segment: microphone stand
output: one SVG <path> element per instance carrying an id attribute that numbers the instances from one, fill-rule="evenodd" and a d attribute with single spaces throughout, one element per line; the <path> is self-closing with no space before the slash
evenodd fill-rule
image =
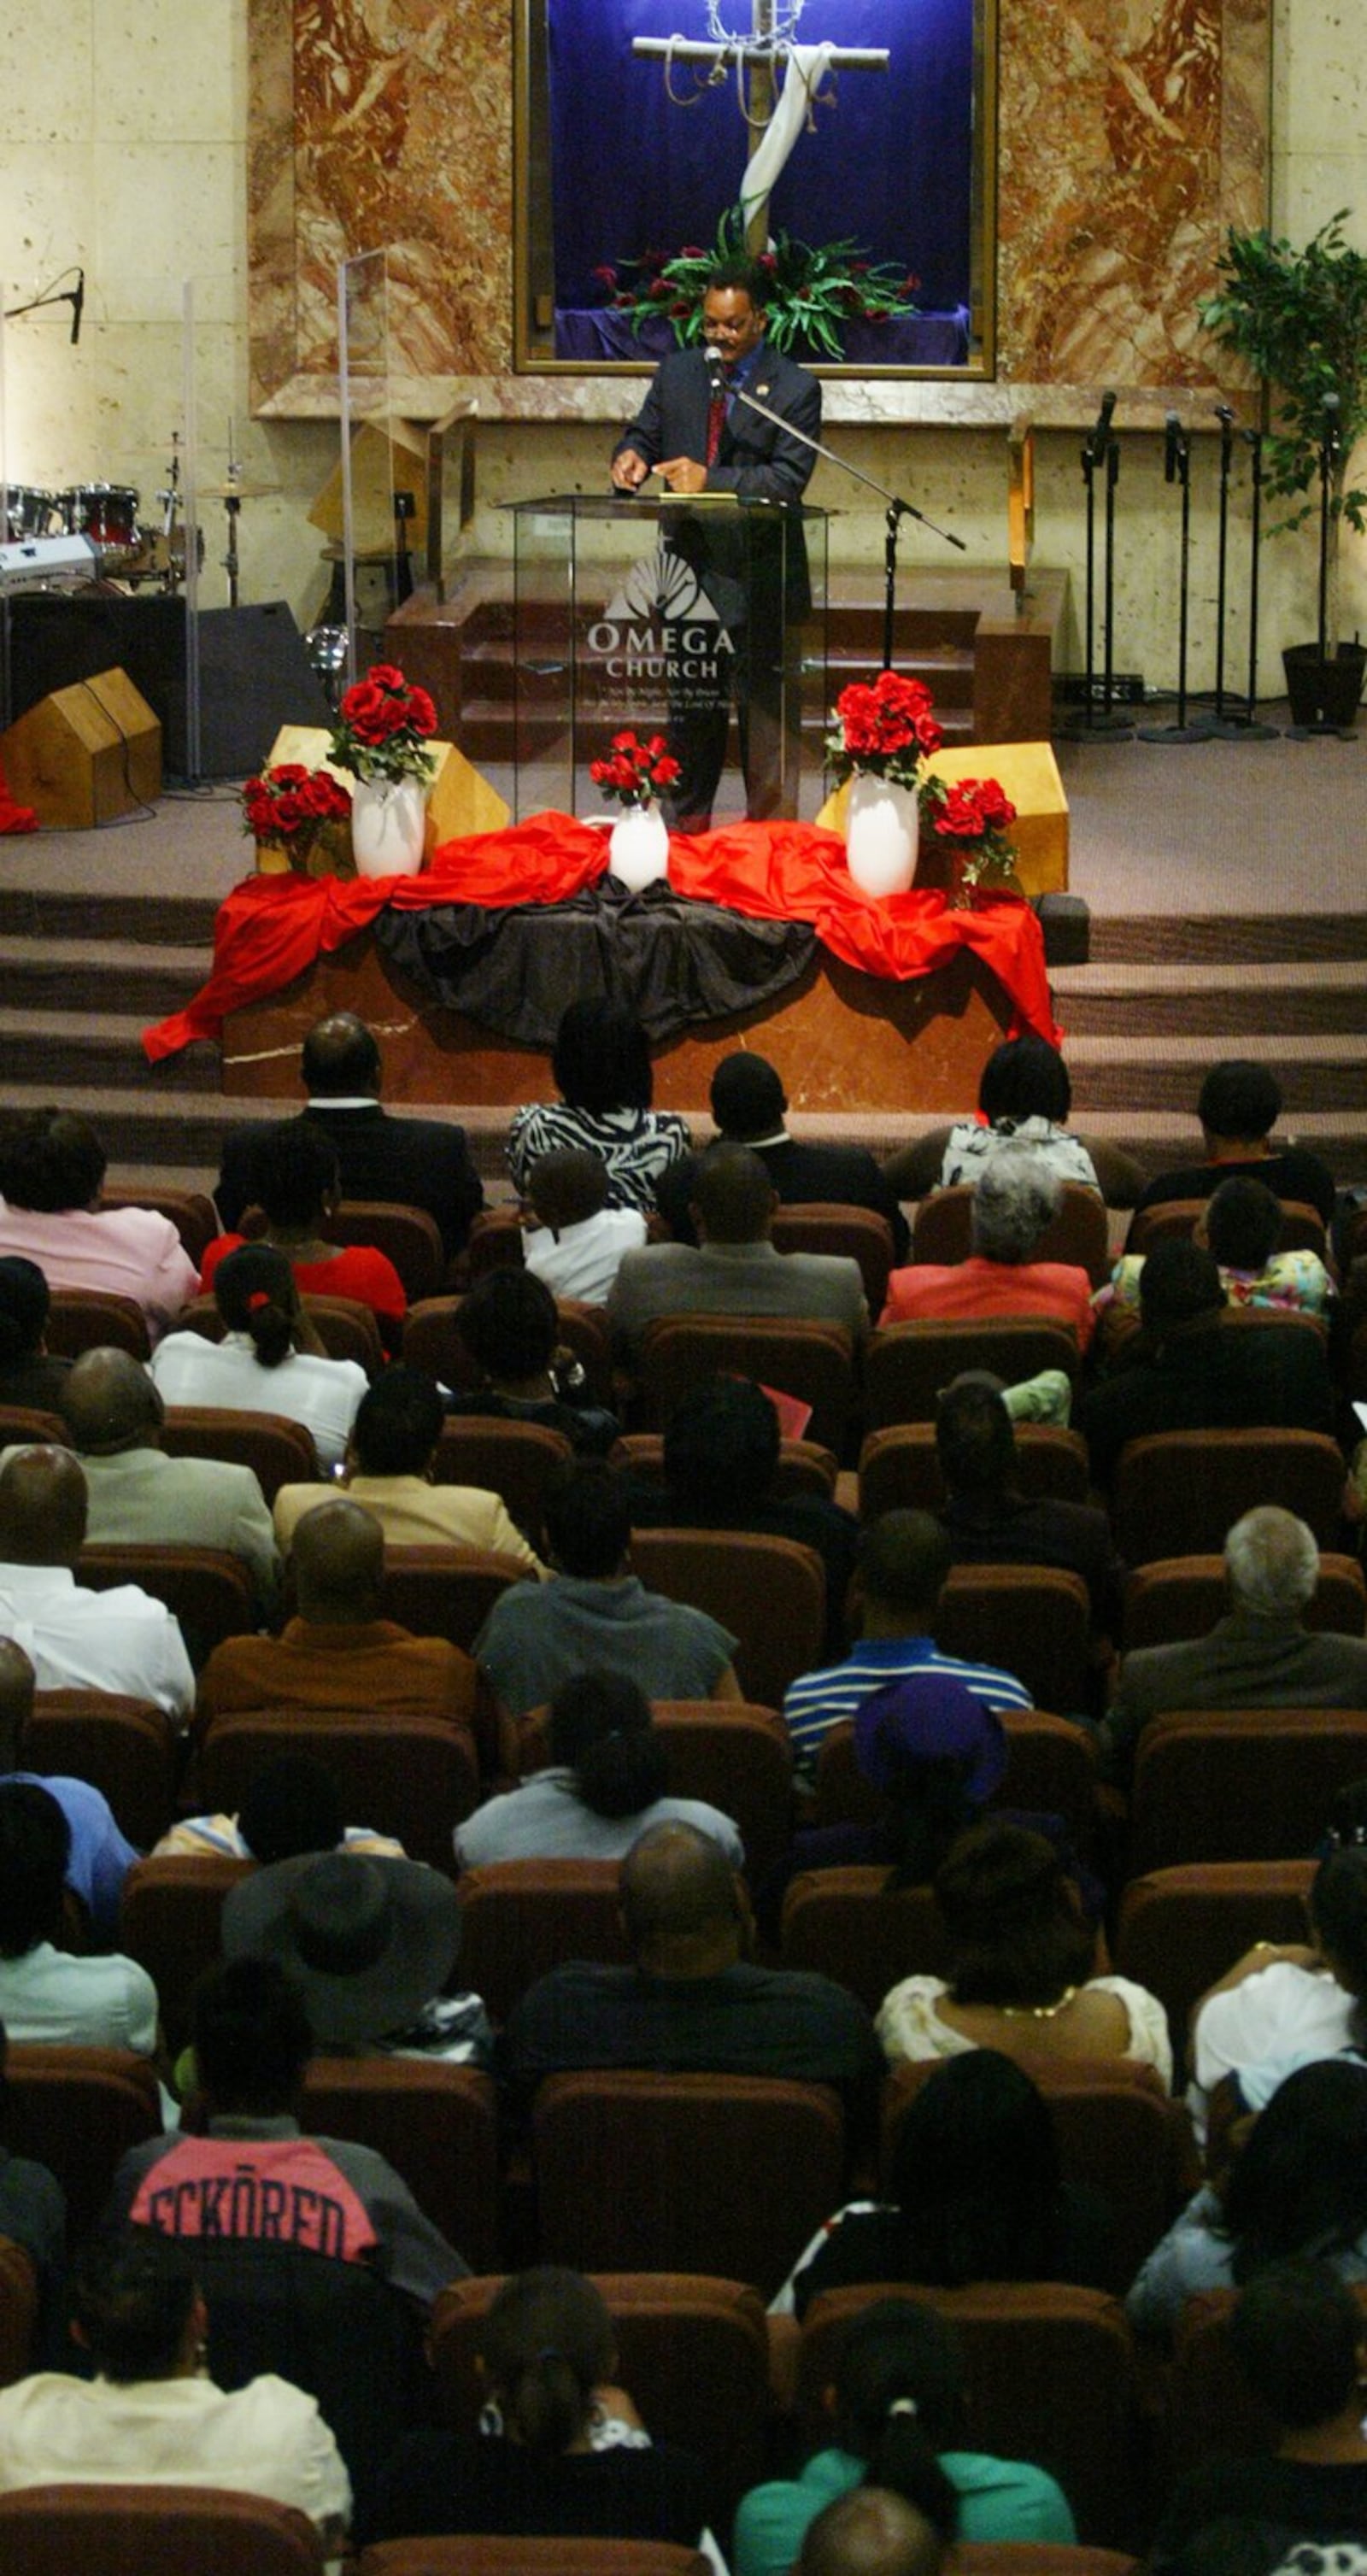
<path id="1" fill-rule="evenodd" d="M 73 342 L 78 335 L 80 314 L 84 298 L 84 279 L 82 274 L 80 283 L 75 289 L 50 291 L 14 308 L 6 308 L 2 317 L 5 322 L 22 317 L 30 313 L 64 303 L 70 304 L 73 312 Z"/>
<path id="2" fill-rule="evenodd" d="M 883 669 L 891 669 L 895 604 L 898 528 L 902 517 L 916 520 L 944 542 L 960 551 L 966 551 L 965 540 L 940 526 L 903 497 L 897 495 L 821 441 L 812 437 L 741 386 L 730 388 L 732 397 L 784 431 L 785 435 L 874 492 L 888 505 L 885 515 Z M 724 390 L 719 370 L 713 380 L 718 390 Z"/>
<path id="3" fill-rule="evenodd" d="M 1221 426 L 1219 545 L 1219 580 L 1217 606 L 1217 651 L 1215 705 L 1210 731 L 1221 741 L 1262 741 L 1279 738 L 1279 728 L 1258 720 L 1256 712 L 1261 517 L 1262 433 L 1254 429 L 1240 433 L 1250 452 L 1251 493 L 1249 589 L 1249 646 L 1247 694 L 1241 705 L 1226 715 L 1223 700 L 1226 593 L 1225 580 L 1227 521 L 1235 415 L 1227 405 L 1216 406 Z"/>
<path id="4" fill-rule="evenodd" d="M 1081 741 L 1098 734 L 1112 740 L 1132 740 L 1135 729 L 1126 716 L 1113 707 L 1114 499 L 1119 467 L 1119 444 L 1111 427 L 1115 396 L 1104 394 L 1097 423 L 1082 445 L 1081 463 L 1086 493 L 1085 662 L 1084 683 L 1085 700 L 1082 713 L 1056 729 L 1060 738 Z M 1094 704 L 1095 666 L 1094 631 L 1095 585 L 1095 468 L 1104 462 L 1106 476 L 1104 604 L 1105 642 L 1101 705 Z"/>
<path id="5" fill-rule="evenodd" d="M 1167 456 L 1165 480 L 1180 482 L 1181 508 L 1179 604 L 1179 655 L 1176 723 L 1164 726 L 1143 726 L 1138 729 L 1138 739 L 1162 745 L 1185 745 L 1212 740 L 1214 731 L 1208 722 L 1187 722 L 1187 671 L 1189 615 L 1190 476 L 1190 437 L 1173 412 L 1167 415 Z"/>

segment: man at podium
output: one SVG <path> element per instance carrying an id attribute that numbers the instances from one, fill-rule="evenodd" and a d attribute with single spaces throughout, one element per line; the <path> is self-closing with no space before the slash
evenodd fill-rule
<path id="1" fill-rule="evenodd" d="M 784 758 L 784 725 L 798 722 L 796 683 L 784 633 L 811 608 L 801 515 L 724 507 L 724 495 L 742 503 L 799 504 L 816 458 L 784 422 L 813 440 L 821 434 L 821 393 L 816 378 L 769 346 L 765 337 L 766 274 L 759 265 L 740 259 L 716 266 L 703 301 L 703 346 L 673 351 L 662 359 L 641 409 L 614 448 L 610 474 L 616 490 L 634 494 L 654 474 L 673 495 L 718 498 L 722 508 L 679 511 L 666 544 L 691 570 L 730 640 L 714 685 L 704 693 L 671 689 L 669 729 L 683 771 L 671 803 L 675 831 L 706 831 L 724 763 L 731 697 L 735 699 L 749 817 L 757 820 L 796 812 L 797 761 Z M 749 394 L 778 420 L 749 407 Z"/>

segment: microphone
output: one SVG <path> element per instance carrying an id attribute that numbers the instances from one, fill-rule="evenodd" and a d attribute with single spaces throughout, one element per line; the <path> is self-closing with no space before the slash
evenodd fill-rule
<path id="1" fill-rule="evenodd" d="M 1235 415 L 1232 407 L 1225 403 L 1221 403 L 1214 406 L 1215 415 L 1224 429 L 1229 430 L 1234 426 Z"/>
<path id="2" fill-rule="evenodd" d="M 1117 399 L 1115 390 L 1103 392 L 1099 413 L 1089 441 L 1089 450 L 1093 463 L 1101 462 L 1110 436 L 1110 426 Z"/>
<path id="3" fill-rule="evenodd" d="M 724 392 L 724 366 L 721 352 L 714 342 L 705 344 L 704 354 L 708 371 L 710 396 L 714 399 Z"/>
<path id="4" fill-rule="evenodd" d="M 1336 392 L 1328 391 L 1321 397 L 1322 427 L 1322 438 L 1325 449 L 1332 456 L 1338 456 L 1340 441 L 1340 398 Z"/>
<path id="5" fill-rule="evenodd" d="M 1171 484 L 1176 478 L 1178 463 L 1180 433 L 1180 421 L 1177 412 L 1169 411 L 1165 416 L 1165 482 Z"/>
<path id="6" fill-rule="evenodd" d="M 85 279 L 84 268 L 78 269 L 78 284 L 71 296 L 72 317 L 70 345 L 78 343 L 85 295 Z"/>

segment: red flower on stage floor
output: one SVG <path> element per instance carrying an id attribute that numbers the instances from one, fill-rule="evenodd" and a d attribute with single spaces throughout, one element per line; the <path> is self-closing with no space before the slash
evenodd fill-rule
<path id="1" fill-rule="evenodd" d="M 959 887 L 970 897 L 981 888 L 1007 885 L 1013 876 L 1015 851 L 1006 835 L 1018 812 L 996 779 L 977 780 L 969 778 L 947 787 L 939 778 L 928 781 L 921 803 L 937 835 L 954 844 L 959 862 L 957 873 Z"/>
<path id="2" fill-rule="evenodd" d="M 294 865 L 306 862 L 325 826 L 349 821 L 352 801 L 347 790 L 325 768 L 313 771 L 299 763 L 279 763 L 246 781 L 241 792 L 243 828 L 259 841 L 285 846 Z"/>

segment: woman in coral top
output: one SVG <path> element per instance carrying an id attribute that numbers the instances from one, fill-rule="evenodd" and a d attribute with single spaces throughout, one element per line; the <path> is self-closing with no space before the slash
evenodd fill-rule
<path id="1" fill-rule="evenodd" d="M 341 1200 L 338 1156 L 332 1139 L 302 1119 L 281 1124 L 262 1137 L 254 1167 L 260 1204 L 267 1222 L 262 1241 L 286 1255 L 301 1293 L 353 1299 L 373 1309 L 387 1354 L 399 1347 L 407 1301 L 401 1280 L 387 1256 L 371 1245 L 335 1245 L 326 1239 L 323 1228 Z M 218 1236 L 206 1249 L 201 1270 L 201 1288 L 211 1290 L 219 1261 L 246 1241 L 240 1233 Z"/>
<path id="2" fill-rule="evenodd" d="M 1022 1150 L 1003 1150 L 977 1178 L 972 1203 L 972 1254 L 954 1265 L 914 1263 L 892 1272 L 881 1325 L 907 1320 L 990 1320 L 1036 1315 L 1075 1327 L 1080 1350 L 1086 1350 L 1095 1326 L 1088 1271 L 1073 1265 L 1031 1258 L 1056 1209 L 1061 1185 L 1057 1176 Z"/>

